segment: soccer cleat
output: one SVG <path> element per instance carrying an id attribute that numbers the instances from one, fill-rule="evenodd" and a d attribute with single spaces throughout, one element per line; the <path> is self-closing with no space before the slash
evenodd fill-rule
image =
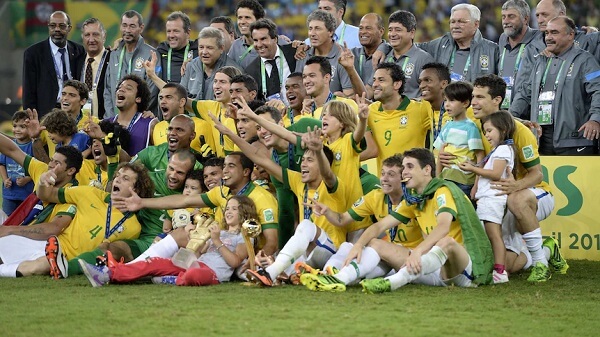
<path id="1" fill-rule="evenodd" d="M 313 291 L 339 292 L 342 292 L 346 290 L 346 285 L 334 276 L 324 275 L 320 275 L 308 273 L 301 275 L 300 279 L 301 283 L 309 289 Z"/>
<path id="2" fill-rule="evenodd" d="M 363 292 L 370 294 L 378 293 L 391 292 L 391 285 L 390 281 L 384 278 L 377 278 L 373 279 L 366 279 L 361 281 L 360 283 L 363 288 Z"/>
<path id="3" fill-rule="evenodd" d="M 152 277 L 152 282 L 155 284 L 161 284 L 176 285 L 177 276 L 173 275 L 169 276 L 166 276 Z"/>
<path id="4" fill-rule="evenodd" d="M 498 273 L 495 269 L 493 272 L 493 283 L 496 284 L 506 283 L 510 281 L 509 280 L 508 274 L 506 271 L 506 270 L 502 273 Z"/>
<path id="5" fill-rule="evenodd" d="M 304 262 L 297 262 L 294 266 L 295 271 L 297 275 L 301 275 L 306 273 L 315 274 L 315 275 L 320 274 L 320 270 L 312 267 Z"/>
<path id="6" fill-rule="evenodd" d="M 124 259 L 122 256 L 119 262 L 115 259 L 110 251 L 105 251 L 104 255 L 98 256 L 96 258 L 96 266 L 106 266 L 110 268 L 114 268 L 115 267 L 119 264 L 124 264 Z"/>
<path id="7" fill-rule="evenodd" d="M 551 278 L 551 275 L 550 270 L 547 266 L 540 262 L 536 262 L 533 267 L 530 275 L 527 280 L 530 282 L 545 282 Z"/>
<path id="8" fill-rule="evenodd" d="M 561 274 L 566 274 L 569 267 L 566 260 L 562 255 L 557 240 L 552 237 L 548 237 L 543 241 L 543 246 L 547 247 L 550 251 L 549 265 L 551 266 L 554 272 Z"/>
<path id="9" fill-rule="evenodd" d="M 106 284 L 110 281 L 110 275 L 109 270 L 107 266 L 96 266 L 88 263 L 83 260 L 79 259 L 78 262 L 82 270 L 89 281 L 93 287 L 100 287 Z"/>
<path id="10" fill-rule="evenodd" d="M 339 269 L 333 266 L 326 266 L 325 274 L 327 275 L 331 275 L 332 276 L 338 273 L 339 273 Z"/>
<path id="11" fill-rule="evenodd" d="M 257 269 L 259 270 L 254 270 L 248 269 L 246 272 L 247 279 L 257 284 L 269 287 L 273 287 L 273 280 L 271 279 L 269 274 L 262 268 Z"/>
<path id="12" fill-rule="evenodd" d="M 52 236 L 48 238 L 46 243 L 45 252 L 46 257 L 50 266 L 50 274 L 54 280 L 68 277 L 68 262 L 66 258 L 62 252 L 59 241 L 57 236 Z"/>

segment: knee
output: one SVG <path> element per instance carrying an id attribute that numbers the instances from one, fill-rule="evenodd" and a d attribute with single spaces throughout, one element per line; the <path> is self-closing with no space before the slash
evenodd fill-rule
<path id="1" fill-rule="evenodd" d="M 460 245 L 451 237 L 446 236 L 437 242 L 436 245 L 437 246 L 443 250 L 446 254 L 446 255 L 450 255 L 458 246 L 463 247 Z"/>
<path id="2" fill-rule="evenodd" d="M 535 197 L 535 195 L 528 190 L 522 190 L 508 195 L 507 202 L 507 206 L 510 211 L 518 217 L 521 214 L 528 209 L 535 211 L 537 204 L 537 200 Z"/>

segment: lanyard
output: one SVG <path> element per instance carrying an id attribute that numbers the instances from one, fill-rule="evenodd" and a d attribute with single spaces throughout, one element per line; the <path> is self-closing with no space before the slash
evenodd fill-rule
<path id="1" fill-rule="evenodd" d="M 266 75 L 266 71 L 264 62 L 261 59 L 260 65 L 261 63 L 261 72 L 262 88 L 263 96 L 266 100 L 267 96 L 267 92 Z M 279 57 L 279 67 L 278 71 L 279 75 L 279 91 L 281 91 L 281 88 L 283 76 L 283 56 L 281 52 L 282 51 L 279 51 L 277 56 Z M 272 73 L 273 68 L 270 72 Z"/>
<path id="2" fill-rule="evenodd" d="M 95 167 L 95 172 L 97 175 L 97 181 L 101 183 L 102 183 L 102 172 L 100 167 L 98 166 Z"/>
<path id="3" fill-rule="evenodd" d="M 133 127 L 134 127 L 135 123 L 140 115 L 139 111 L 138 113 L 137 111 L 136 113 L 129 123 L 128 128 L 127 126 L 127 130 L 130 134 Z M 113 116 L 113 122 L 117 122 L 118 116 L 117 114 L 114 118 Z"/>
<path id="4" fill-rule="evenodd" d="M 338 40 L 337 42 L 341 44 L 344 40 L 345 31 L 346 29 L 346 25 L 344 21 L 342 29 L 340 36 L 339 38 L 338 36 Z"/>
<path id="5" fill-rule="evenodd" d="M 363 73 L 363 65 L 365 57 L 365 56 L 362 52 L 359 57 L 359 77 L 363 78 L 362 77 Z"/>
<path id="6" fill-rule="evenodd" d="M 470 66 L 471 59 L 471 55 L 469 52 L 469 55 L 465 64 L 463 71 L 463 77 L 467 78 L 466 77 L 466 75 Z M 449 67 L 451 72 L 454 64 L 455 58 L 456 50 L 455 48 L 452 54 Z"/>
<path id="7" fill-rule="evenodd" d="M 390 242 L 394 243 L 394 237 L 395 239 L 398 230 L 398 226 L 395 226 L 391 228 L 390 227 L 389 232 Z M 384 201 L 387 201 L 388 211 L 388 215 L 392 213 L 392 207 L 393 207 L 391 199 L 388 194 L 384 196 Z"/>
<path id="8" fill-rule="evenodd" d="M 292 108 L 288 108 L 287 114 L 291 124 L 292 126 L 294 123 L 294 115 L 293 110 Z"/>
<path id="9" fill-rule="evenodd" d="M 171 64 L 172 52 L 172 48 L 169 48 L 167 59 L 167 81 L 170 82 L 171 80 Z M 184 62 L 187 60 L 187 57 L 190 45 L 188 41 L 188 44 L 186 45 L 183 58 Z"/>
<path id="10" fill-rule="evenodd" d="M 517 78 L 516 77 L 520 64 L 522 53 L 525 47 L 525 44 L 521 44 L 517 57 L 515 64 L 515 66 L 513 72 L 513 78 Z M 504 64 L 504 60 L 507 48 L 504 48 L 501 57 L 499 67 L 499 76 L 502 77 Z"/>
<path id="11" fill-rule="evenodd" d="M 548 73 L 552 59 L 549 59 L 543 76 L 541 84 L 539 89 L 540 93 L 544 89 Z M 553 91 L 556 92 L 558 85 L 560 77 L 565 61 L 563 60 L 561 64 L 561 66 L 555 80 Z"/>
<path id="12" fill-rule="evenodd" d="M 222 107 L 220 103 L 219 106 L 218 119 L 219 123 L 222 123 Z M 219 133 L 220 146 L 221 145 L 223 148 L 224 144 L 224 137 L 222 133 Z"/>
<path id="13" fill-rule="evenodd" d="M 335 94 L 334 96 L 333 93 L 330 92 L 325 102 L 326 103 L 330 101 L 330 100 L 335 98 Z M 316 103 L 317 102 L 313 102 L 312 111 L 312 116 L 314 119 L 314 113 L 317 108 Z M 322 120 L 322 115 L 321 113 L 320 120 Z"/>
<path id="14" fill-rule="evenodd" d="M 249 46 L 245 51 L 239 58 L 239 62 L 243 61 L 246 57 L 252 50 L 254 47 L 253 43 L 252 45 Z"/>
<path id="15" fill-rule="evenodd" d="M 432 142 L 436 140 L 441 130 L 442 124 L 443 116 L 445 112 L 445 107 L 444 105 L 445 101 L 442 101 L 442 103 L 440 109 L 439 118 L 437 126 L 434 125 L 434 130 L 433 128 L 434 134 L 434 138 L 432 141 Z"/>
<path id="16" fill-rule="evenodd" d="M 288 145 L 287 155 L 288 153 L 288 168 L 290 168 L 291 170 L 292 164 L 294 161 L 293 146 L 290 142 Z M 272 151 L 272 157 L 274 161 L 276 164 L 281 166 L 279 156 L 276 150 L 274 148 Z"/>
<path id="17" fill-rule="evenodd" d="M 306 183 L 304 186 L 304 193 L 303 200 L 304 208 L 303 206 L 304 216 L 303 214 L 305 220 L 310 219 L 312 215 L 312 209 L 308 206 L 305 205 L 308 203 L 308 186 Z M 318 193 L 315 189 L 315 193 L 312 199 L 317 200 L 318 198 Z"/>
<path id="18" fill-rule="evenodd" d="M 120 229 L 125 221 L 131 216 L 131 212 L 126 212 L 123 216 L 111 230 L 110 226 L 111 222 L 112 204 L 112 200 L 109 201 L 109 202 L 106 219 L 105 235 L 104 238 L 106 240 L 116 231 Z"/>
<path id="19" fill-rule="evenodd" d="M 404 60 L 403 64 L 402 65 L 402 70 L 404 71 L 409 60 L 411 58 L 407 56 Z M 397 63 L 393 56 L 389 56 L 387 60 L 387 62 Z"/>
<path id="20" fill-rule="evenodd" d="M 101 70 L 108 54 L 108 50 L 104 50 L 100 62 L 98 66 L 99 67 L 93 82 L 92 88 L 88 88 L 91 92 L 97 88 L 97 84 L 101 75 L 102 71 Z M 81 82 L 85 82 L 85 69 L 87 66 L 87 62 L 85 62 L 84 67 L 82 71 Z"/>
<path id="21" fill-rule="evenodd" d="M 126 48 L 127 47 L 123 46 L 119 59 L 119 65 L 118 70 L 117 79 L 120 79 L 121 77 L 122 65 L 125 54 L 125 50 Z M 131 71 L 132 66 L 133 54 L 129 61 L 127 74 L 128 73 Z"/>

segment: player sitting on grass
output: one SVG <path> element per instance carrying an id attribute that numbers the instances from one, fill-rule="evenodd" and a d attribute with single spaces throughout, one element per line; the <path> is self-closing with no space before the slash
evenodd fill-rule
<path id="1" fill-rule="evenodd" d="M 493 256 L 490 243 L 468 198 L 455 184 L 435 177 L 435 160 L 433 154 L 426 149 L 417 148 L 404 152 L 402 177 L 407 180 L 405 188 L 414 190 L 417 194 L 404 193 L 404 199 L 398 208 L 389 215 L 367 229 L 348 254 L 346 264 L 353 262 L 361 264 L 363 248 L 384 231 L 397 225 L 401 222 L 406 223 L 412 219 L 417 219 L 425 240 L 414 249 L 395 256 L 390 264 L 397 266 L 404 265 L 397 273 L 385 278 L 368 279 L 361 282 L 364 291 L 370 293 L 379 293 L 394 290 L 411 282 L 421 283 L 434 286 L 456 285 L 462 287 L 470 287 L 477 284 L 490 284 L 492 279 Z M 406 257 L 405 261 L 400 260 Z"/>
<path id="2" fill-rule="evenodd" d="M 256 209 L 253 201 L 246 196 L 238 195 L 229 198 L 225 209 L 222 227 L 214 221 L 209 227 L 210 237 L 201 249 L 199 258 L 190 268 L 186 269 L 176 266 L 171 259 L 177 252 L 180 247 L 186 247 L 189 240 L 189 233 L 196 228 L 191 224 L 174 231 L 164 239 L 154 245 L 139 258 L 128 264 L 111 264 L 99 266 L 92 265 L 80 259 L 81 267 L 91 284 L 95 287 L 103 286 L 108 283 L 125 283 L 149 276 L 154 276 L 152 280 L 155 283 L 160 283 L 184 286 L 198 286 L 213 285 L 229 281 L 235 268 L 240 266 L 248 254 L 241 232 L 241 225 L 246 220 L 257 218 Z"/>

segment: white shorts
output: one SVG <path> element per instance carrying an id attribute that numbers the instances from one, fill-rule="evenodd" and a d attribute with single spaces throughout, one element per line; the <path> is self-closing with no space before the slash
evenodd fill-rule
<path id="1" fill-rule="evenodd" d="M 46 241 L 34 240 L 16 235 L 11 235 L 0 238 L 0 258 L 4 264 L 19 263 L 26 261 L 32 261 L 45 256 L 45 251 Z"/>
<path id="2" fill-rule="evenodd" d="M 325 231 L 321 229 L 321 232 L 315 243 L 316 243 L 316 246 L 309 255 L 306 261 L 307 264 L 313 267 L 317 268 L 322 269 L 330 258 L 337 252 L 337 249 L 328 235 Z M 315 227 L 317 226 L 313 224 Z"/>
<path id="3" fill-rule="evenodd" d="M 550 216 L 554 208 L 554 198 L 552 194 L 540 188 L 534 188 L 528 188 L 533 193 L 534 193 L 537 199 L 537 206 L 538 204 L 536 215 L 539 222 Z M 503 231 L 503 236 L 511 236 L 515 233 L 519 233 L 517 226 L 517 222 L 515 216 L 511 213 L 509 209 L 507 208 L 506 214 L 503 219 L 502 223 Z"/>
<path id="4" fill-rule="evenodd" d="M 506 198 L 487 197 L 483 197 L 477 201 L 477 208 L 476 212 L 480 220 L 494 223 L 501 224 L 505 213 L 506 205 Z"/>
<path id="5" fill-rule="evenodd" d="M 449 279 L 445 280 L 441 277 L 441 268 L 429 274 L 423 275 L 418 278 L 410 283 L 417 284 L 421 284 L 431 286 L 439 286 L 444 287 L 448 286 L 453 285 L 460 287 L 477 287 L 472 282 L 473 278 L 472 273 L 472 262 L 469 257 L 469 262 L 465 269 L 464 269 L 462 273 Z"/>

